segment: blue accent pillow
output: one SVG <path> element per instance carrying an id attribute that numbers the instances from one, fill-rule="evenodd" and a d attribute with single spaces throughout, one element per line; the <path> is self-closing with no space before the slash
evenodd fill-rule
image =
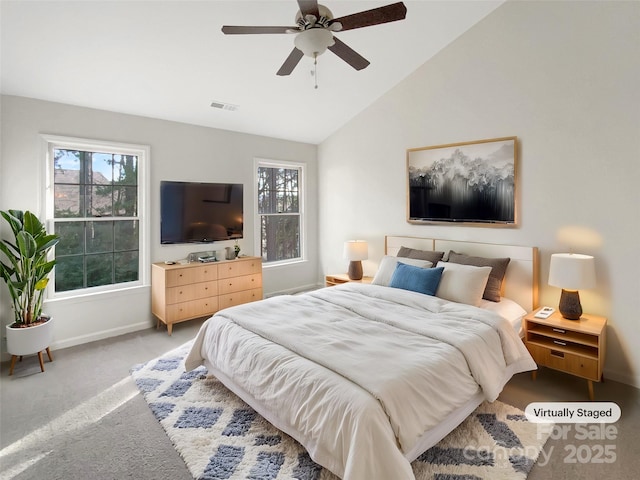
<path id="1" fill-rule="evenodd" d="M 435 295 L 444 269 L 443 267 L 431 268 L 422 268 L 399 262 L 392 276 L 389 286 L 395 288 L 405 289 L 433 296 Z"/>

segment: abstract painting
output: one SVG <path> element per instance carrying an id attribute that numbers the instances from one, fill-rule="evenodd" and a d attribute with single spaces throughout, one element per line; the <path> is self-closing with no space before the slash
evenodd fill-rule
<path id="1" fill-rule="evenodd" d="M 516 197 L 517 137 L 505 137 L 501 138 L 410 149 L 407 150 L 407 221 L 411 223 L 460 223 L 487 226 L 516 226 Z"/>

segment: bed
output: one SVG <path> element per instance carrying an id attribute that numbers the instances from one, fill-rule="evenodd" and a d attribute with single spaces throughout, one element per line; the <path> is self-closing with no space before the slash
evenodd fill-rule
<path id="1" fill-rule="evenodd" d="M 494 401 L 513 374 L 537 368 L 520 339 L 514 321 L 480 305 L 475 291 L 473 305 L 468 302 L 469 291 L 478 290 L 468 278 L 488 276 L 487 267 L 474 265 L 479 259 L 510 259 L 499 288 L 500 297 L 530 311 L 537 303 L 537 252 L 536 248 L 392 236 L 387 236 L 381 267 L 371 285 L 349 283 L 292 296 L 280 296 L 220 311 L 203 324 L 185 361 L 187 371 L 204 363 L 211 373 L 270 422 L 305 446 L 312 459 L 342 478 L 350 480 L 414 479 L 410 463 L 461 423 L 483 400 Z M 397 286 L 413 275 L 430 277 L 439 276 L 436 289 L 440 297 Z M 442 251 L 461 263 L 453 265 L 414 257 Z M 394 272 L 408 270 L 409 277 Z"/>

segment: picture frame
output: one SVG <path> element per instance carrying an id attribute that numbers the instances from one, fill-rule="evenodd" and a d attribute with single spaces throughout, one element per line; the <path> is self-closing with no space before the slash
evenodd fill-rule
<path id="1" fill-rule="evenodd" d="M 517 196 L 518 180 L 517 175 L 518 153 L 518 142 L 516 136 L 407 149 L 407 222 L 414 224 L 459 224 L 479 226 L 517 227 Z"/>

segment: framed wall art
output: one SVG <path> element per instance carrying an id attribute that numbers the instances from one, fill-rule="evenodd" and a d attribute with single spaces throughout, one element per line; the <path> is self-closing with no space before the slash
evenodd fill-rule
<path id="1" fill-rule="evenodd" d="M 517 136 L 410 149 L 407 150 L 407 221 L 411 223 L 457 223 L 487 226 L 516 226 L 517 148 Z"/>

